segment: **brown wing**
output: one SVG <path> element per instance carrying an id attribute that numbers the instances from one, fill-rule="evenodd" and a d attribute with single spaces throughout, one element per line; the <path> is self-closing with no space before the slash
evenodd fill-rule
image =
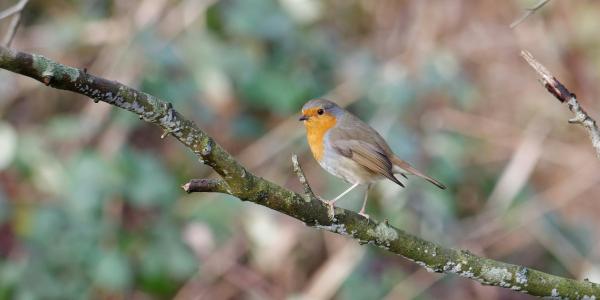
<path id="1" fill-rule="evenodd" d="M 350 113 L 346 113 L 344 116 L 342 121 L 338 123 L 336 128 L 332 129 L 330 135 L 332 139 L 343 140 L 356 140 L 365 142 L 376 147 L 384 153 L 387 157 L 391 157 L 393 153 L 386 141 L 382 138 L 380 134 L 369 125 Z"/>
<path id="2" fill-rule="evenodd" d="M 374 173 L 379 174 L 389 179 L 402 187 L 405 187 L 398 179 L 394 177 L 392 170 L 393 165 L 383 149 L 376 145 L 357 140 L 338 139 L 333 139 L 331 140 L 333 147 L 338 153 L 351 159 L 368 170 Z"/>
<path id="3" fill-rule="evenodd" d="M 343 118 L 336 128 L 330 130 L 330 139 L 334 144 L 339 143 L 344 144 L 340 141 L 349 141 L 345 147 L 338 147 L 337 151 L 346 156 L 350 157 L 366 168 L 372 171 L 380 174 L 388 178 L 398 184 L 404 187 L 393 175 L 392 169 L 394 164 L 410 173 L 425 179 L 442 189 L 446 188 L 442 183 L 420 172 L 409 164 L 396 156 L 387 143 L 372 127 L 350 113 L 346 113 Z M 361 143 L 363 146 L 354 146 L 356 142 Z M 408 178 L 404 173 L 400 173 L 401 176 Z M 387 170 L 388 163 L 393 165 Z M 373 168 L 374 163 L 377 167 Z M 361 148 L 367 148 L 362 151 Z M 372 153 L 370 154 L 361 154 L 363 153 Z"/>

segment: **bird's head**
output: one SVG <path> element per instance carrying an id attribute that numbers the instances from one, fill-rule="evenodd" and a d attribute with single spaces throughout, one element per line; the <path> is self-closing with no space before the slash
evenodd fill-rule
<path id="1" fill-rule="evenodd" d="M 335 125 L 336 122 L 343 113 L 343 110 L 338 105 L 331 101 L 323 99 L 313 99 L 304 104 L 302 108 L 302 116 L 298 119 L 304 122 L 304 125 L 309 129 L 320 129 L 325 130 L 330 128 Z"/>

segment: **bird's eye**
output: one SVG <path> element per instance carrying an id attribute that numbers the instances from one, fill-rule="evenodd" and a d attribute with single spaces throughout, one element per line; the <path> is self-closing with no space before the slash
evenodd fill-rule
<path id="1" fill-rule="evenodd" d="M 324 113 L 324 110 L 322 109 L 318 109 L 317 112 L 320 116 L 321 115 Z"/>

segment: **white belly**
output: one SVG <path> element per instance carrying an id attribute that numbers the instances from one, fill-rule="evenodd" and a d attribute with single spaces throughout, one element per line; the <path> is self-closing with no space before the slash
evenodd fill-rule
<path id="1" fill-rule="evenodd" d="M 323 157 L 319 162 L 322 168 L 323 168 L 330 173 L 348 182 L 353 184 L 357 183 L 362 184 L 367 184 L 382 179 L 383 177 L 377 174 L 371 172 L 351 159 L 339 154 L 333 149 L 327 149 Z"/>

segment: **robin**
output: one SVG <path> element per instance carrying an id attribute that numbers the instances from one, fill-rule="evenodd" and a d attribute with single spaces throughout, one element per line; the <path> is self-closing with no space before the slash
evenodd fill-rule
<path id="1" fill-rule="evenodd" d="M 323 99 L 314 99 L 307 102 L 302 108 L 302 115 L 299 120 L 303 122 L 307 132 L 307 140 L 314 157 L 325 170 L 353 185 L 332 200 L 324 201 L 329 207 L 332 214 L 334 203 L 353 189 L 362 184 L 367 185 L 362 206 L 359 214 L 369 218 L 365 211 L 369 190 L 373 182 L 386 178 L 403 187 L 406 186 L 395 177 L 395 173 L 407 178 L 407 174 L 415 175 L 424 179 L 442 189 L 446 188 L 443 184 L 419 171 L 393 153 L 386 141 L 370 126 L 343 108 L 331 101 Z"/>

